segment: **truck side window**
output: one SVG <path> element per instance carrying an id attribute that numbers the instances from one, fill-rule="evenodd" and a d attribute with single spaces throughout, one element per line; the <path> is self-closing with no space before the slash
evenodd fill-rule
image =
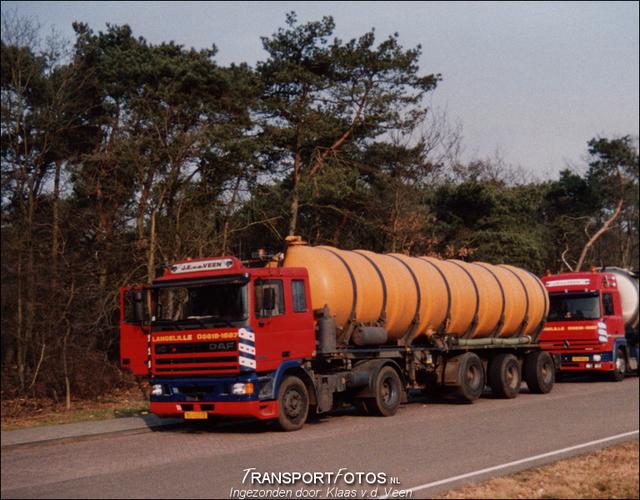
<path id="1" fill-rule="evenodd" d="M 292 283 L 293 305 L 294 312 L 306 312 L 307 310 L 305 288 L 305 284 L 303 280 L 293 280 Z"/>
<path id="2" fill-rule="evenodd" d="M 604 312 L 605 317 L 606 316 L 610 316 L 615 314 L 614 311 L 614 306 L 613 295 L 610 293 L 606 293 L 602 295 L 602 300 Z"/>
<path id="3" fill-rule="evenodd" d="M 255 315 L 257 319 L 282 315 L 285 314 L 283 284 L 282 280 L 256 280 L 254 288 L 254 293 Z"/>

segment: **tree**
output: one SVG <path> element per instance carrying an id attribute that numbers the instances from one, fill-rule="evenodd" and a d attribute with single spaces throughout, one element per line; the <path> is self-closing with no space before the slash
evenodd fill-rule
<path id="1" fill-rule="evenodd" d="M 257 70 L 265 86 L 263 100 L 261 125 L 265 136 L 282 155 L 285 175 L 291 176 L 292 182 L 291 206 L 288 232 L 293 235 L 297 230 L 301 187 L 304 179 L 313 179 L 329 160 L 349 163 L 348 155 L 391 130 L 411 131 L 426 111 L 420 104 L 425 93 L 435 88 L 440 75 L 418 76 L 417 62 L 420 55 L 420 46 L 406 51 L 398 44 L 398 35 L 391 36 L 375 48 L 374 31 L 345 43 L 338 39 L 328 42 L 334 30 L 334 18 L 324 17 L 322 21 L 299 25 L 294 12 L 287 15 L 288 30 L 281 29 L 270 38 L 262 38 L 263 45 L 269 56 L 268 61 L 258 64 Z"/>
<path id="2" fill-rule="evenodd" d="M 482 261 L 497 264 L 512 264 L 539 273 L 543 271 L 548 249 L 548 239 L 545 235 L 545 228 L 541 202 L 546 191 L 545 187 L 533 183 L 512 185 L 493 176 L 493 169 L 489 169 L 493 181 L 469 179 L 459 184 L 453 183 L 444 184 L 437 189 L 431 202 L 432 211 L 435 218 L 435 237 L 438 241 L 436 248 L 440 254 L 448 258 L 460 258 L 470 261 Z M 477 169 L 478 165 L 471 165 L 472 169 Z"/>
<path id="3" fill-rule="evenodd" d="M 635 195 L 637 201 L 638 185 L 638 149 L 629 135 L 618 139 L 595 138 L 589 141 L 589 147 L 588 151 L 592 159 L 587 176 L 589 183 L 593 188 L 595 199 L 601 202 L 601 207 L 600 217 L 602 221 L 599 229 L 592 235 L 584 246 L 575 268 L 576 272 L 580 270 L 586 258 L 587 254 L 597 239 L 605 233 L 621 213 L 625 202 Z M 592 223 L 596 222 L 596 219 L 591 219 L 587 225 L 585 232 Z"/>
<path id="4" fill-rule="evenodd" d="M 95 151 L 84 157 L 77 174 L 77 186 L 85 197 L 95 198 L 95 211 L 100 215 L 96 236 L 100 255 L 107 254 L 113 230 L 112 222 L 120 217 L 133 216 L 137 233 L 138 247 L 145 250 L 147 278 L 150 282 L 155 276 L 156 253 L 160 252 L 170 260 L 178 258 L 181 252 L 178 237 L 184 196 L 193 196 L 194 192 L 190 184 L 196 181 L 222 183 L 231 177 L 241 178 L 242 174 L 227 162 L 227 171 L 221 180 L 214 178 L 210 171 L 228 152 L 223 149 L 252 126 L 247 105 L 252 94 L 247 83 L 250 73 L 247 67 L 219 68 L 213 60 L 216 50 L 186 50 L 172 42 L 153 47 L 142 38 L 134 38 L 129 27 L 109 27 L 106 33 L 95 34 L 85 25 L 77 24 L 76 61 L 93 73 L 97 94 L 96 108 L 101 110 Z M 160 217 L 175 235 L 162 241 L 164 249 L 159 246 L 157 225 Z M 106 262 L 101 262 L 101 276 L 105 278 L 107 271 Z"/>
<path id="5" fill-rule="evenodd" d="M 15 350 L 20 390 L 33 386 L 39 373 L 46 348 L 53 349 L 56 337 L 49 337 L 51 329 L 47 321 L 63 308 L 68 291 L 60 281 L 59 262 L 62 256 L 59 202 L 64 163 L 81 150 L 86 129 L 82 107 L 74 96 L 86 85 L 85 77 L 64 61 L 66 44 L 55 35 L 45 40 L 39 34 L 40 26 L 14 12 L 3 13 L 2 26 L 2 197 L 3 219 L 3 264 L 12 271 L 3 276 L 3 286 L 7 277 L 13 286 L 7 296 L 14 307 L 9 314 L 3 315 L 9 322 L 3 330 L 3 345 L 7 345 L 6 356 L 12 357 Z M 10 332 L 11 342 L 5 342 L 4 332 Z"/>

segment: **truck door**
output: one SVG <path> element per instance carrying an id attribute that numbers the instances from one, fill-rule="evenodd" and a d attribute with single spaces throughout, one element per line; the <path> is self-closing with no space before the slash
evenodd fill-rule
<path id="1" fill-rule="evenodd" d="M 149 335 L 147 329 L 143 325 L 144 311 L 145 305 L 143 299 L 143 291 L 139 288 L 122 288 L 121 293 L 120 343 L 120 349 L 121 365 L 125 368 L 130 368 L 136 375 L 147 375 L 150 373 L 149 368 Z"/>
<path id="2" fill-rule="evenodd" d="M 603 318 L 606 323 L 608 335 L 617 337 L 624 335 L 624 324 L 622 318 L 621 311 L 616 311 L 621 307 L 616 308 L 616 299 L 619 304 L 619 294 L 607 293 L 602 293 L 603 313 Z"/>
<path id="3" fill-rule="evenodd" d="M 305 290 L 305 282 L 301 279 L 285 278 L 258 279 L 254 283 L 254 300 L 256 324 L 256 349 L 259 353 L 257 358 L 258 370 L 275 370 L 284 361 L 312 356 L 315 350 L 315 335 L 312 312 L 308 305 Z M 292 286 L 295 291 L 295 299 L 292 295 Z"/>

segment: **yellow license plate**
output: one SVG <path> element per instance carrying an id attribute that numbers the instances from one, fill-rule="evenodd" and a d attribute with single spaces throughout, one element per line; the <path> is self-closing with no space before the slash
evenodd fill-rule
<path id="1" fill-rule="evenodd" d="M 589 357 L 572 357 L 572 361 L 577 362 L 587 362 L 589 361 Z"/>
<path id="2" fill-rule="evenodd" d="M 185 412 L 184 413 L 184 418 L 187 419 L 208 419 L 208 415 L 207 412 L 187 411 Z"/>

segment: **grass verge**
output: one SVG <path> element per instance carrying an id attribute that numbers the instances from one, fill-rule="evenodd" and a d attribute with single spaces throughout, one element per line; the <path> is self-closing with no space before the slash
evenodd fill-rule
<path id="1" fill-rule="evenodd" d="M 531 498 L 554 499 L 614 499 L 639 498 L 639 440 L 630 442 L 593 452 L 587 455 L 565 460 L 545 466 L 478 484 L 474 484 L 434 497 L 444 499 L 510 499 Z"/>
<path id="2" fill-rule="evenodd" d="M 9 400 L 2 400 L 2 408 L 1 431 L 8 431 L 43 426 L 52 425 L 135 416 L 149 413 L 149 405 L 147 396 L 138 389 L 126 391 L 118 391 L 91 401 L 72 401 L 71 407 L 68 411 L 63 404 L 46 401 L 41 401 L 36 405 L 21 401 Z"/>

